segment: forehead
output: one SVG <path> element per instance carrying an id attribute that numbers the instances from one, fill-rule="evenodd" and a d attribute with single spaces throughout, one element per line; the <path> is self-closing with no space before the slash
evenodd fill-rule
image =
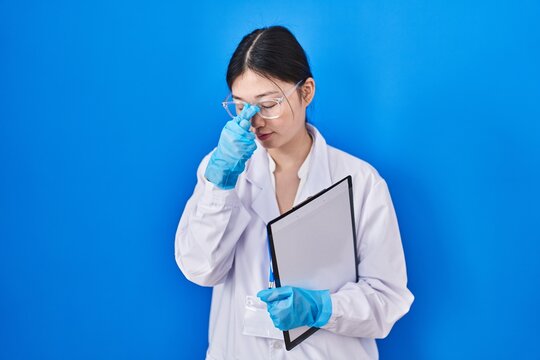
<path id="1" fill-rule="evenodd" d="M 279 87 L 284 88 L 285 84 L 283 81 L 273 78 L 269 79 L 256 73 L 251 70 L 247 70 L 234 81 L 231 87 L 233 96 L 247 99 L 254 98 L 259 95 L 267 93 L 280 94 L 281 92 Z"/>

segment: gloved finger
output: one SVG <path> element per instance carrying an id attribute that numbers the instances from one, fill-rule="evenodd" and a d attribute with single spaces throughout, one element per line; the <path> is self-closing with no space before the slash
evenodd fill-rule
<path id="1" fill-rule="evenodd" d="M 251 126 L 251 122 L 247 120 L 243 119 L 239 122 L 240 127 L 244 129 L 245 130 L 249 130 L 250 126 Z"/>
<path id="2" fill-rule="evenodd" d="M 261 300 L 269 304 L 273 301 L 278 300 L 279 294 L 280 294 L 280 290 L 278 290 L 282 288 L 268 288 L 270 289 L 265 289 L 258 292 L 257 295 Z"/>
<path id="3" fill-rule="evenodd" d="M 292 292 L 292 291 L 291 287 L 287 286 L 284 287 L 261 290 L 257 295 L 261 300 L 267 303 L 279 300 L 282 300 L 287 298 L 291 296 Z"/>
<path id="4" fill-rule="evenodd" d="M 243 118 L 243 120 L 247 120 L 249 121 L 260 109 L 259 107 L 255 105 L 251 105 L 247 103 L 245 103 L 245 105 L 242 110 L 240 114 L 237 117 L 239 123 Z"/>
<path id="5" fill-rule="evenodd" d="M 271 302 L 268 306 L 268 311 L 271 318 L 275 326 L 281 330 L 289 330 L 294 322 L 294 316 L 292 308 L 292 303 L 291 298 L 283 301 L 279 301 Z"/>
<path id="6" fill-rule="evenodd" d="M 258 297 L 263 301 L 268 302 L 267 300 L 270 295 L 273 291 L 273 289 L 265 289 L 263 290 L 262 290 L 257 293 L 257 297 Z"/>
<path id="7" fill-rule="evenodd" d="M 228 133 L 230 134 L 226 134 L 220 138 L 219 147 L 224 154 L 236 159 L 250 157 L 257 147 L 256 142 L 252 139 L 245 138 L 238 135 Z"/>
<path id="8" fill-rule="evenodd" d="M 273 314 L 270 314 L 270 317 L 275 327 L 281 330 L 283 330 L 282 327 L 283 327 L 281 323 L 281 319 L 277 316 Z"/>
<path id="9" fill-rule="evenodd" d="M 249 139 L 254 139 L 255 135 L 250 131 L 249 132 L 249 127 L 246 129 L 242 127 L 241 126 L 237 121 L 233 119 L 226 123 L 224 130 L 227 131 L 227 130 L 233 133 Z"/>
<path id="10" fill-rule="evenodd" d="M 242 159 L 246 159 L 246 160 L 250 158 L 256 149 L 257 147 L 257 146 L 254 141 L 252 144 L 247 144 L 243 149 L 241 156 Z"/>

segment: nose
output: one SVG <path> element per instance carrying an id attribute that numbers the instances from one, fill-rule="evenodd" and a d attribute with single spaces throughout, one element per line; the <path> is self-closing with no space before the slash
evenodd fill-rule
<path id="1" fill-rule="evenodd" d="M 251 122 L 252 128 L 256 129 L 264 126 L 265 124 L 265 119 L 261 117 L 259 113 L 257 113 L 251 118 Z"/>

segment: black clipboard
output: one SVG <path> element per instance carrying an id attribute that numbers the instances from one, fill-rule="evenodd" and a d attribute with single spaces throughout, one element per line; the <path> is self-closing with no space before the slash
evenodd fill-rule
<path id="1" fill-rule="evenodd" d="M 270 221 L 267 225 L 267 230 L 270 247 L 274 277 L 276 287 L 282 287 L 282 279 L 280 275 L 280 254 L 276 252 L 276 245 L 274 237 L 274 233 L 277 225 L 286 221 L 293 221 L 295 215 L 299 219 L 303 216 L 307 219 L 308 210 L 311 206 L 322 206 L 332 195 L 332 190 L 343 192 L 345 191 L 344 186 L 348 187 L 348 212 L 350 216 L 350 221 L 352 236 L 352 246 L 353 250 L 350 257 L 350 266 L 354 268 L 348 279 L 343 279 L 343 284 L 349 281 L 357 282 L 359 276 L 357 263 L 356 230 L 354 212 L 352 179 L 351 175 L 349 175 L 327 188 L 308 198 L 280 216 Z M 298 336 L 292 338 L 290 332 L 296 329 L 283 332 L 286 350 L 289 351 L 320 329 L 315 327 L 310 327 Z M 343 193 L 341 193 L 339 208 L 346 212 Z M 349 222 L 345 218 L 342 222 Z M 349 241 L 343 238 L 343 242 Z M 343 229 L 344 233 L 349 230 Z M 323 224 L 319 224 L 316 226 L 323 226 Z M 324 211 L 329 211 L 329 208 Z M 349 265 L 346 265 L 348 270 Z"/>

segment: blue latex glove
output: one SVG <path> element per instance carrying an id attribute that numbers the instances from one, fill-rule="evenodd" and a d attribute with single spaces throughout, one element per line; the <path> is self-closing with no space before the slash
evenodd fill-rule
<path id="1" fill-rule="evenodd" d="M 250 119 L 260 110 L 259 107 L 250 105 L 246 103 L 241 113 L 226 123 L 221 133 L 217 148 L 211 156 L 205 172 L 205 177 L 211 182 L 223 189 L 231 189 L 235 187 L 238 177 L 244 171 L 246 161 L 251 157 L 256 148 L 255 135 L 249 129 L 251 124 Z"/>
<path id="2" fill-rule="evenodd" d="M 327 323 L 332 313 L 332 304 L 329 290 L 309 290 L 301 288 L 288 286 L 266 289 L 259 292 L 257 295 L 261 300 L 267 303 L 267 308 L 275 327 L 283 331 L 288 330 L 302 326 L 321 327 Z"/>

